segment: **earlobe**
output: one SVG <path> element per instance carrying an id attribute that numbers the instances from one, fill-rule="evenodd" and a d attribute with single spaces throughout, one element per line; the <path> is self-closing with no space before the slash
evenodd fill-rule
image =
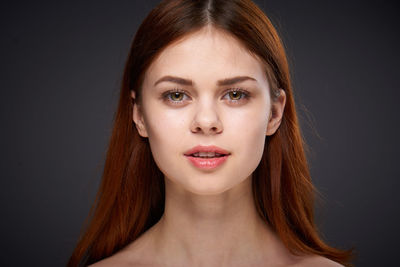
<path id="1" fill-rule="evenodd" d="M 271 107 L 268 123 L 266 135 L 271 136 L 269 135 L 273 135 L 276 132 L 280 125 L 283 117 L 286 100 L 286 95 L 284 90 L 279 88 L 280 92 L 280 93 L 277 99 L 272 102 Z"/>
<path id="2" fill-rule="evenodd" d="M 135 90 L 131 90 L 131 94 L 133 106 L 133 114 L 132 118 L 138 132 L 142 137 L 148 137 L 148 136 L 144 122 L 140 107 L 139 106 L 136 102 L 135 94 Z"/>

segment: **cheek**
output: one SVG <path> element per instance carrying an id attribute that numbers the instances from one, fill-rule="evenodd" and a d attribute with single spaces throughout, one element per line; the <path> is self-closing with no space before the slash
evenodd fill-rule
<path id="1" fill-rule="evenodd" d="M 185 126 L 185 117 L 182 116 L 182 112 L 180 113 L 175 110 L 169 110 L 159 108 L 161 109 L 152 109 L 150 114 L 145 117 L 146 127 L 149 135 L 149 139 L 155 139 L 155 140 L 164 138 L 169 137 L 168 140 L 172 137 L 177 137 L 182 134 Z"/>
<path id="2" fill-rule="evenodd" d="M 185 137 L 186 124 L 185 117 L 176 110 L 169 110 L 158 108 L 152 108 L 150 113 L 144 116 L 149 142 L 154 159 L 161 171 L 165 172 L 170 171 L 179 167 L 179 163 L 176 159 L 176 157 L 182 156 L 183 151 L 182 150 Z"/>
<path id="3" fill-rule="evenodd" d="M 251 106 L 244 108 L 239 108 L 237 109 L 233 108 L 225 111 L 224 114 L 225 129 L 230 132 L 230 128 L 233 129 L 238 136 L 243 135 L 247 136 L 245 140 L 252 141 L 248 139 L 248 138 L 257 136 L 259 137 L 265 135 L 267 130 L 268 120 L 268 113 L 269 107 L 268 103 L 262 101 L 258 101 Z"/>
<path id="4" fill-rule="evenodd" d="M 254 108 L 244 112 L 237 112 L 233 111 L 229 113 L 225 120 L 225 131 L 227 139 L 229 139 L 229 143 L 237 150 L 236 156 L 253 170 L 257 167 L 261 159 L 264 149 L 264 147 L 268 122 L 268 109 L 262 108 L 266 106 L 262 105 L 258 108 Z"/>

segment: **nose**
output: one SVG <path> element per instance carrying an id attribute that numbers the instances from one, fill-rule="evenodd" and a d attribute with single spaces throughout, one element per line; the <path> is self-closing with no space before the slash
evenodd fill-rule
<path id="1" fill-rule="evenodd" d="M 222 133 L 223 129 L 222 123 L 216 110 L 216 106 L 211 103 L 202 103 L 204 104 L 199 103 L 198 107 L 196 107 L 196 112 L 193 119 L 191 126 L 191 133 L 202 133 L 206 135 L 210 135 Z"/>

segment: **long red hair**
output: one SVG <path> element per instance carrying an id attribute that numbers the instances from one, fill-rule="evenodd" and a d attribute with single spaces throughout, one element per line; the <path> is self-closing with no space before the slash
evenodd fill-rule
<path id="1" fill-rule="evenodd" d="M 290 251 L 296 254 L 304 253 L 320 255 L 350 267 L 351 251 L 343 251 L 330 247 L 321 240 L 315 225 L 313 216 L 314 192 L 304 151 L 304 145 L 299 126 L 290 79 L 288 63 L 282 43 L 274 27 L 264 13 L 251 0 L 168 0 L 162 2 L 150 12 L 139 28 L 135 36 L 125 68 L 119 102 L 105 164 L 102 180 L 91 215 L 90 220 L 69 261 L 68 266 L 87 265 L 108 257 L 136 239 L 160 219 L 164 210 L 165 187 L 163 175 L 154 162 L 147 139 L 140 137 L 132 120 L 132 105 L 131 90 L 135 90 L 137 102 L 141 99 L 141 86 L 145 72 L 156 56 L 172 42 L 207 25 L 211 25 L 232 35 L 247 47 L 248 51 L 259 57 L 265 65 L 265 71 L 270 84 L 272 96 L 280 87 L 286 92 L 286 103 L 280 127 L 274 135 L 266 137 L 264 152 L 260 164 L 253 173 L 252 184 L 254 200 L 258 213 L 279 236 Z"/>

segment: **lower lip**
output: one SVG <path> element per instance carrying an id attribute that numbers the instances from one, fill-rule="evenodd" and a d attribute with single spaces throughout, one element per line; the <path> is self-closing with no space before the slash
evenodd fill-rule
<path id="1" fill-rule="evenodd" d="M 198 157 L 186 156 L 192 164 L 198 168 L 203 169 L 209 170 L 214 169 L 223 164 L 227 159 L 229 155 L 226 155 L 222 157 L 208 158 L 202 158 Z"/>

